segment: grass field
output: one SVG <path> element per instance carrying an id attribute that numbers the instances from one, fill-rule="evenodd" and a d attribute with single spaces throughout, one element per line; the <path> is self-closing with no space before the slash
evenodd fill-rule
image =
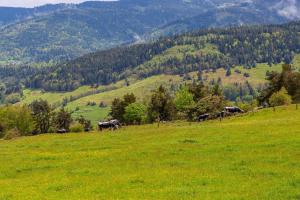
<path id="1" fill-rule="evenodd" d="M 158 129 L 156 125 L 148 125 L 137 127 L 127 127 L 115 132 L 71 134 L 65 135 L 46 135 L 22 138 L 10 141 L 0 141 L 0 200 L 18 199 L 23 200 L 34 199 L 201 199 L 300 199 L 300 165 L 299 161 L 300 153 L 300 111 L 291 106 L 287 108 L 278 108 L 275 113 L 271 110 L 263 110 L 256 113 L 224 120 L 223 122 L 215 121 L 206 122 L 202 124 L 190 124 L 182 122 L 161 125 Z"/>

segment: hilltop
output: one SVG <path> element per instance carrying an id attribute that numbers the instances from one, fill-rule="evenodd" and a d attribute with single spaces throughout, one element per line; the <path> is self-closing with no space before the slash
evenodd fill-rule
<path id="1" fill-rule="evenodd" d="M 184 199 L 188 198 L 229 199 L 241 198 L 248 199 L 299 199 L 299 163 L 297 159 L 300 140 L 299 112 L 294 106 L 277 108 L 275 112 L 270 109 L 231 118 L 221 122 L 214 121 L 197 124 L 191 124 L 179 122 L 161 125 L 159 129 L 154 125 L 126 127 L 112 134 L 108 132 L 102 133 L 57 135 L 53 134 L 22 138 L 10 141 L 0 141 L 1 158 L 0 173 L 0 199 L 41 199 L 47 195 L 47 199 L 76 199 L 80 198 L 89 199 Z"/>

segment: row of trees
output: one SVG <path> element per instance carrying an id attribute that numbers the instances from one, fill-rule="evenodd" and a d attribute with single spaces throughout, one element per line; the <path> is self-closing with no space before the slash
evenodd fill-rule
<path id="1" fill-rule="evenodd" d="M 68 131 L 77 132 L 87 131 L 92 128 L 91 121 L 85 119 L 82 116 L 74 120 L 71 118 L 71 113 L 67 111 L 63 108 L 57 111 L 49 105 L 47 101 L 41 100 L 36 100 L 28 106 L 24 105 L 25 106 L 5 106 L 0 108 L 0 138 L 4 137 L 8 139 L 15 137 L 22 136 L 36 135 L 38 134 L 60 132 L 70 132 Z"/>
<path id="2" fill-rule="evenodd" d="M 259 89 L 252 87 L 249 82 L 229 85 L 222 87 L 221 80 L 217 83 L 209 85 L 204 85 L 202 81 L 195 82 L 181 86 L 173 95 L 165 87 L 161 86 L 156 90 L 152 94 L 149 101 L 145 103 L 136 103 L 136 97 L 132 94 L 126 94 L 122 100 L 117 98 L 113 101 L 111 113 L 111 117 L 119 120 L 123 123 L 129 124 L 152 123 L 156 121 L 167 121 L 175 119 L 185 119 L 191 121 L 197 120 L 199 116 L 209 113 L 211 118 L 216 118 L 225 106 L 230 106 L 234 103 L 246 111 L 253 110 L 256 106 L 261 105 L 278 106 L 291 104 L 300 102 L 300 73 L 292 68 L 290 64 L 284 64 L 283 69 L 281 73 L 273 72 L 268 74 L 267 78 L 270 82 L 263 88 Z"/>
<path id="3" fill-rule="evenodd" d="M 123 123 L 129 124 L 152 123 L 158 121 L 169 121 L 175 119 L 186 119 L 192 121 L 197 119 L 197 117 L 203 114 L 210 113 L 212 117 L 217 115 L 220 111 L 222 111 L 227 102 L 226 102 L 221 89 L 218 85 L 211 87 L 206 86 L 201 83 L 193 83 L 182 86 L 173 96 L 165 87 L 161 86 L 151 94 L 149 102 L 143 103 L 137 103 L 134 94 L 126 94 L 123 99 L 115 98 L 112 104 L 111 115 L 112 118 L 117 119 Z"/>

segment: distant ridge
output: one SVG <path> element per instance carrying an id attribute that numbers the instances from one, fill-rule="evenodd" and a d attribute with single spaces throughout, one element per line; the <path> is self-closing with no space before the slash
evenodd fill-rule
<path id="1" fill-rule="evenodd" d="M 275 24 L 284 23 L 291 20 L 298 19 L 299 2 L 291 0 L 269 0 L 265 1 L 259 0 L 248 0 L 242 1 L 230 0 L 122 0 L 118 1 L 103 2 L 99 1 L 90 1 L 78 4 L 66 4 L 46 5 L 34 8 L 12 8 L 0 7 L 0 64 L 49 63 L 58 62 L 73 59 L 84 54 L 138 41 L 145 41 L 150 38 L 156 38 L 161 36 L 180 33 L 195 30 L 200 28 L 219 27 L 248 24 Z"/>

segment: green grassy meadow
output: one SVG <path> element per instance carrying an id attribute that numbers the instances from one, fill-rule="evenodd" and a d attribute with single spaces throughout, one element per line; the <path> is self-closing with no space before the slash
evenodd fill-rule
<path id="1" fill-rule="evenodd" d="M 115 132 L 90 133 L 59 135 L 53 134 L 21 138 L 9 141 L 0 141 L 0 200 L 18 199 L 23 200 L 38 199 L 205 199 L 300 199 L 300 165 L 299 161 L 300 139 L 300 110 L 296 110 L 294 106 L 277 108 L 275 113 L 271 108 L 242 116 L 232 117 L 221 122 L 217 121 L 211 121 L 203 123 L 194 123 L 176 122 L 162 125 L 158 128 L 156 124 L 150 125 L 126 127 Z"/>

